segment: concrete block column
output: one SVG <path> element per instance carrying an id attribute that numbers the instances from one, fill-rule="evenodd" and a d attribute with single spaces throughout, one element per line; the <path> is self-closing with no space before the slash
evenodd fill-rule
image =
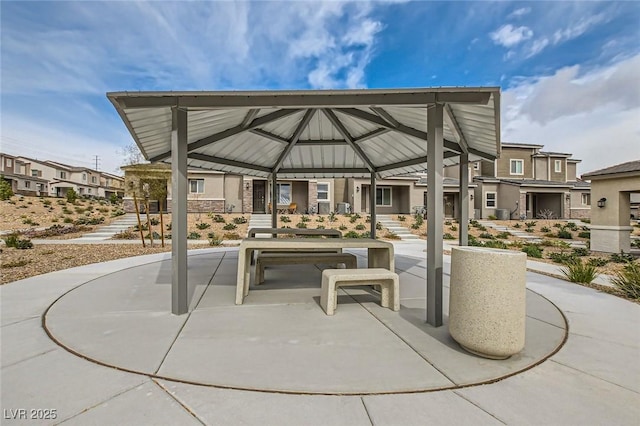
<path id="1" fill-rule="evenodd" d="M 449 330 L 452 337 L 465 349 L 480 356 L 493 359 L 504 359 L 519 352 L 524 348 L 525 340 L 526 300 L 526 254 L 521 252 L 475 247 L 452 247 L 449 314 Z"/>

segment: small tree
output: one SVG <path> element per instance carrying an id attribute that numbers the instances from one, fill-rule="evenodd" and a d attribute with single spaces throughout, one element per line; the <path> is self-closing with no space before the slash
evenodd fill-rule
<path id="1" fill-rule="evenodd" d="M 66 194 L 67 202 L 74 204 L 76 201 L 78 197 L 78 195 L 74 189 L 72 188 L 71 188 L 67 190 Z"/>
<path id="2" fill-rule="evenodd" d="M 5 177 L 1 177 L 0 180 L 0 200 L 4 201 L 10 199 L 14 194 L 11 187 L 10 183 L 3 178 Z"/>

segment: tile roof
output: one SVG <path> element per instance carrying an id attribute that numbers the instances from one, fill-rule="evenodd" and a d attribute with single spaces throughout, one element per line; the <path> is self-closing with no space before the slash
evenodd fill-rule
<path id="1" fill-rule="evenodd" d="M 628 162 L 619 164 L 587 173 L 582 175 L 583 178 L 586 178 L 598 176 L 615 174 L 622 173 L 636 172 L 640 172 L 640 160 L 636 160 Z"/>

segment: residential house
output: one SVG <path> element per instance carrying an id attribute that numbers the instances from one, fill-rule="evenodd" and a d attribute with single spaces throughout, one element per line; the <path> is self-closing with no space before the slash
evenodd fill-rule
<path id="1" fill-rule="evenodd" d="M 73 188 L 79 196 L 92 197 L 108 197 L 113 193 L 120 197 L 124 196 L 124 178 L 119 176 L 82 167 L 77 167 L 48 160 L 39 160 L 21 156 L 16 156 L 0 153 L 0 158 L 2 165 L 0 172 L 6 180 L 10 182 L 15 193 L 27 195 L 64 197 L 69 189 Z"/>
<path id="2" fill-rule="evenodd" d="M 476 219 L 494 216 L 504 219 L 534 218 L 543 215 L 556 218 L 581 218 L 589 216 L 590 208 L 589 184 L 576 178 L 578 160 L 571 158 L 571 154 L 542 151 L 543 145 L 508 143 L 502 143 L 502 157 L 494 161 L 481 160 L 468 164 L 469 170 L 469 210 Z M 427 180 L 425 174 L 414 174 L 376 180 L 376 194 L 372 195 L 370 179 L 356 178 L 310 179 L 283 179 L 276 182 L 276 208 L 283 211 L 293 203 L 299 213 L 359 212 L 369 214 L 371 197 L 376 196 L 376 212 L 380 214 L 409 214 L 423 209 L 427 204 Z M 272 189 L 270 180 L 211 171 L 189 169 L 188 174 L 188 211 L 259 213 L 269 213 L 272 205 Z M 459 217 L 461 205 L 458 165 L 443 169 L 443 201 L 445 218 Z M 165 164 L 141 165 L 123 167 L 127 182 L 135 181 L 148 170 L 163 171 L 162 181 L 167 185 L 167 198 L 160 202 L 168 203 L 171 199 L 170 166 Z M 139 188 L 139 183 L 128 183 L 125 204 L 126 211 L 133 211 L 132 188 Z M 154 211 L 156 200 L 152 200 L 150 208 Z M 170 210 L 170 202 L 163 209 Z"/>
<path id="3" fill-rule="evenodd" d="M 11 186 L 13 193 L 18 194 L 36 196 L 43 196 L 48 194 L 49 183 L 47 179 L 43 178 L 40 170 L 31 167 L 31 163 L 23 158 L 6 154 L 0 153 L 0 174 Z"/>
<path id="4" fill-rule="evenodd" d="M 501 157 L 493 162 L 482 161 L 475 167 L 473 180 L 478 184 L 475 190 L 475 217 L 480 218 L 495 216 L 501 219 L 514 219 L 543 217 L 568 219 L 590 217 L 590 183 L 577 179 L 577 165 L 581 160 L 571 158 L 572 154 L 542 151 L 543 145 L 502 142 Z"/>

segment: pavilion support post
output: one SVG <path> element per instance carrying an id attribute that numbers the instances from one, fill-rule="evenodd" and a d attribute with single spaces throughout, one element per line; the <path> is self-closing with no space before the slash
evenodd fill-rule
<path id="1" fill-rule="evenodd" d="M 376 225 L 377 221 L 376 216 L 376 174 L 372 172 L 371 175 L 371 182 L 370 189 L 371 187 L 370 202 L 370 217 L 371 215 L 370 230 L 371 238 L 376 240 Z"/>
<path id="2" fill-rule="evenodd" d="M 428 191 L 427 196 L 427 302 L 426 307 L 427 323 L 435 327 L 443 325 L 442 315 L 443 295 L 442 289 L 443 281 L 443 155 L 444 142 L 443 137 L 443 104 L 436 104 L 427 111 L 427 169 L 428 173 L 427 180 Z"/>
<path id="3" fill-rule="evenodd" d="M 468 184 L 469 180 L 468 153 L 462 153 L 460 157 L 459 184 L 460 198 L 459 196 L 460 204 L 459 213 L 458 217 L 459 221 L 459 246 L 468 246 L 468 234 L 469 212 L 469 197 Z"/>
<path id="4" fill-rule="evenodd" d="M 183 110 L 173 109 L 173 126 L 171 136 L 172 202 L 172 314 L 181 315 L 187 313 L 189 308 L 189 288 L 187 278 L 187 148 L 187 112 Z"/>
<path id="5" fill-rule="evenodd" d="M 272 228 L 277 228 L 277 224 L 278 216 L 277 212 L 278 198 L 277 175 L 276 173 L 272 173 L 272 182 L 271 187 L 272 191 L 271 198 L 271 214 Z M 274 234 L 274 239 L 276 236 Z"/>

